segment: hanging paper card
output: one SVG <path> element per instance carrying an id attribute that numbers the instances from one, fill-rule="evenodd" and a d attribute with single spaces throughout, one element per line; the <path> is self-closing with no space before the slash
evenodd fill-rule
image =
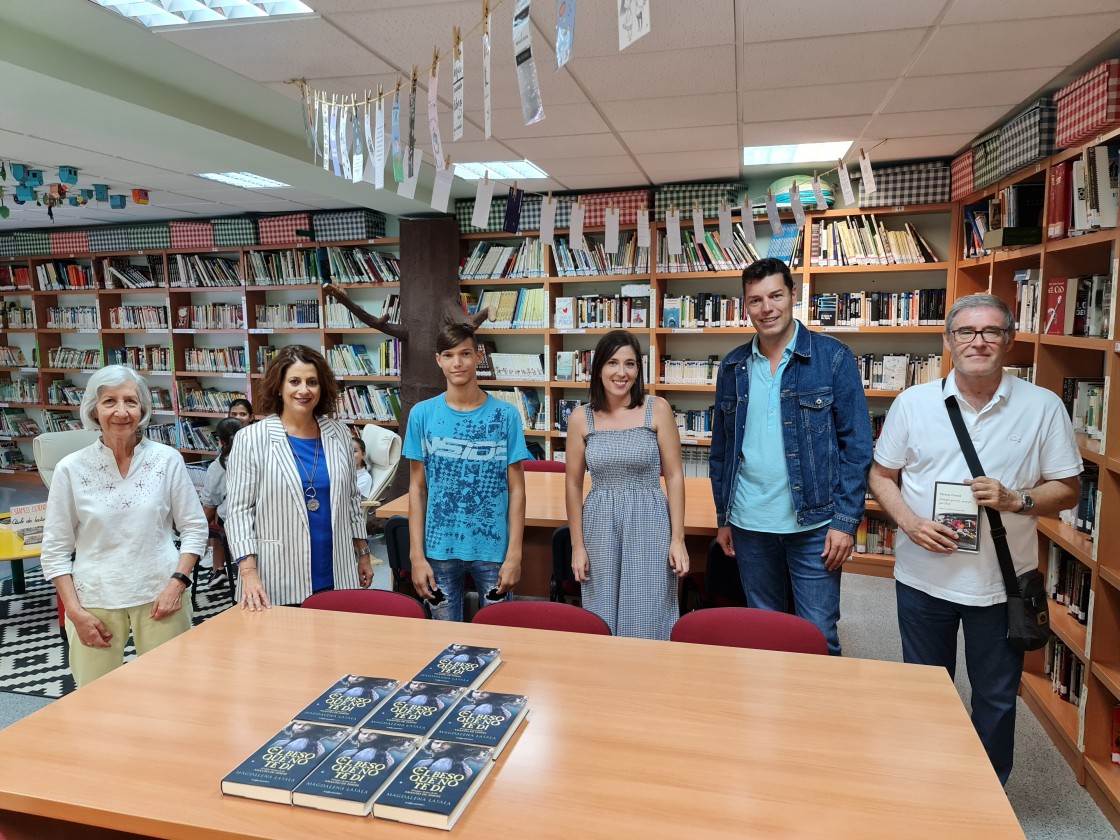
<path id="1" fill-rule="evenodd" d="M 414 167 L 414 174 L 408 177 L 398 185 L 397 194 L 402 197 L 414 199 L 420 172 L 423 155 L 423 149 L 417 149 L 415 152 Z"/>
<path id="2" fill-rule="evenodd" d="M 692 219 L 694 240 L 698 245 L 704 241 L 705 237 L 704 215 L 702 210 L 697 205 L 692 212 Z"/>
<path id="3" fill-rule="evenodd" d="M 766 206 L 767 216 L 772 228 L 774 235 L 780 235 L 783 231 L 783 224 L 780 218 L 776 203 L 776 200 L 771 191 L 767 191 Z"/>
<path id="4" fill-rule="evenodd" d="M 471 222 L 473 227 L 483 230 L 489 228 L 489 216 L 494 188 L 494 184 L 487 176 L 477 182 L 475 202 Z"/>
<path id="5" fill-rule="evenodd" d="M 563 67 L 570 59 L 574 38 L 574 32 L 577 0 L 557 0 L 557 17 L 555 50 L 557 61 L 557 68 Z"/>
<path id="6" fill-rule="evenodd" d="M 415 126 L 417 79 L 417 68 L 414 64 L 410 80 L 408 126 L 408 138 L 406 176 L 411 179 L 416 173 L 415 160 L 416 156 L 415 141 Z"/>
<path id="7" fill-rule="evenodd" d="M 650 0 L 622 0 L 619 4 L 618 20 L 619 50 L 623 50 L 640 38 L 650 32 Z"/>
<path id="8" fill-rule="evenodd" d="M 488 3 L 484 0 L 483 31 L 483 64 L 482 68 L 483 90 L 484 134 L 484 139 L 489 140 L 491 135 L 491 19 Z"/>
<path id="9" fill-rule="evenodd" d="M 313 136 L 314 134 L 314 121 L 315 117 L 313 101 L 309 89 L 305 84 L 301 84 L 301 100 L 303 108 L 302 112 L 304 119 L 305 137 L 308 148 L 314 150 Z"/>
<path id="10" fill-rule="evenodd" d="M 841 188 L 845 203 L 850 206 L 854 206 L 856 202 L 852 187 L 850 176 L 844 164 L 840 160 L 838 168 L 838 172 Z"/>
<path id="11" fill-rule="evenodd" d="M 524 123 L 528 125 L 536 123 L 544 118 L 544 112 L 540 94 L 537 74 L 531 46 L 531 26 L 529 17 L 531 0 L 517 0 L 513 18 L 513 48 L 517 72 Z"/>
<path id="12" fill-rule="evenodd" d="M 795 224 L 800 228 L 805 226 L 805 213 L 800 196 L 800 188 L 796 181 L 791 184 L 789 195 L 790 195 L 791 210 L 794 217 Z"/>
<path id="13" fill-rule="evenodd" d="M 550 195 L 543 198 L 541 203 L 540 218 L 540 241 L 544 244 L 551 246 L 554 245 L 555 219 L 558 202 Z"/>
<path id="14" fill-rule="evenodd" d="M 608 207 L 605 212 L 604 223 L 605 221 L 605 232 L 604 251 L 609 255 L 617 254 L 619 247 L 619 226 L 620 212 L 618 207 Z"/>
<path id="15" fill-rule="evenodd" d="M 678 256 L 682 254 L 682 246 L 680 226 L 680 216 L 679 211 L 672 207 L 666 214 L 665 218 L 666 232 L 666 241 L 667 253 L 672 256 Z"/>
<path id="16" fill-rule="evenodd" d="M 827 210 L 827 202 L 822 189 L 819 177 L 814 176 L 812 184 L 817 210 Z"/>
<path id="17" fill-rule="evenodd" d="M 428 117 L 432 146 L 432 152 L 436 162 L 436 171 L 442 171 L 445 166 L 445 158 L 443 153 L 440 132 L 438 112 L 438 85 L 439 63 L 437 50 L 436 58 L 434 59 L 429 79 L 428 98 Z"/>
<path id="18" fill-rule="evenodd" d="M 741 227 L 747 244 L 754 244 L 757 240 L 754 222 L 753 207 L 749 195 L 744 194 L 742 201 L 741 212 L 741 216 L 742 222 Z"/>
<path id="19" fill-rule="evenodd" d="M 338 131 L 339 129 L 340 108 L 336 103 L 332 103 L 330 110 L 331 114 L 330 125 L 330 154 L 334 175 L 341 178 L 341 171 L 339 141 Z"/>
<path id="20" fill-rule="evenodd" d="M 446 213 L 448 205 L 450 192 L 454 176 L 454 169 L 446 158 L 444 168 L 436 171 L 431 200 L 431 206 L 435 211 Z"/>
<path id="21" fill-rule="evenodd" d="M 309 90 L 309 96 L 311 99 L 311 104 L 312 112 L 311 117 L 312 125 L 311 134 L 312 138 L 313 160 L 320 156 L 320 147 L 319 138 L 321 121 L 320 112 L 320 102 L 318 96 L 314 92 Z"/>
<path id="22" fill-rule="evenodd" d="M 385 123 L 384 102 L 383 97 L 379 94 L 376 104 L 373 144 L 374 167 L 375 177 L 374 184 L 377 189 L 384 189 L 385 158 L 385 139 L 384 135 Z M 367 129 L 368 127 L 368 114 L 367 116 Z"/>
<path id="23" fill-rule="evenodd" d="M 651 236 L 650 235 L 649 210 L 645 208 L 638 210 L 636 215 L 637 225 L 637 247 L 650 247 Z"/>
<path id="24" fill-rule="evenodd" d="M 509 187 L 503 225 L 503 231 L 513 234 L 517 233 L 519 229 L 521 209 L 524 197 L 524 191 L 515 187 Z"/>
<path id="25" fill-rule="evenodd" d="M 725 202 L 721 202 L 718 209 L 719 231 L 719 244 L 726 249 L 734 242 L 733 236 L 731 207 Z"/>
<path id="26" fill-rule="evenodd" d="M 400 122 L 400 85 L 398 81 L 391 114 L 391 150 L 394 178 L 397 183 L 404 181 L 404 169 Z"/>
<path id="27" fill-rule="evenodd" d="M 871 162 L 868 156 L 861 150 L 859 162 L 862 176 L 862 190 L 865 195 L 872 195 L 877 189 Z"/>
<path id="28" fill-rule="evenodd" d="M 339 152 L 339 160 L 343 177 L 347 180 L 351 180 L 350 140 L 349 131 L 351 120 L 351 109 L 343 103 L 339 108 L 338 136 Z"/>
<path id="29" fill-rule="evenodd" d="M 463 138 L 465 121 L 465 101 L 464 97 L 465 83 L 463 52 L 457 26 L 454 33 L 455 45 L 453 55 L 453 140 L 457 141 Z"/>
<path id="30" fill-rule="evenodd" d="M 353 110 L 352 115 L 353 156 L 352 173 L 352 182 L 357 183 L 362 181 L 366 159 L 366 149 L 363 145 L 363 126 L 368 124 L 368 101 L 365 105 L 356 105 Z"/>
<path id="31" fill-rule="evenodd" d="M 321 147 L 320 152 L 324 171 L 329 171 L 330 167 L 329 137 L 330 111 L 329 105 L 324 101 L 320 100 L 319 104 L 319 108 L 321 116 L 321 124 L 320 139 Z"/>
<path id="32" fill-rule="evenodd" d="M 587 250 L 583 234 L 585 208 L 583 204 L 577 201 L 572 207 L 571 216 L 569 224 L 569 243 L 572 250 L 586 251 Z"/>

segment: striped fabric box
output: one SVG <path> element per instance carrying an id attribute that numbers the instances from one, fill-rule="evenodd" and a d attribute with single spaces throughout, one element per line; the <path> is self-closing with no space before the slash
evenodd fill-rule
<path id="1" fill-rule="evenodd" d="M 366 209 L 316 213 L 313 218 L 314 239 L 318 242 L 330 242 L 377 239 L 386 236 L 386 217 L 378 212 Z"/>
<path id="2" fill-rule="evenodd" d="M 942 160 L 923 163 L 874 169 L 876 192 L 866 195 L 861 180 L 858 206 L 870 208 L 942 203 L 949 201 L 950 189 L 950 166 Z"/>
<path id="3" fill-rule="evenodd" d="M 279 216 L 257 218 L 260 245 L 286 245 L 308 243 L 312 241 L 310 234 L 313 229 L 310 213 L 299 213 Z M 301 235 L 297 232 L 303 232 L 308 235 Z"/>
<path id="4" fill-rule="evenodd" d="M 953 160 L 950 166 L 951 172 L 951 187 L 950 200 L 956 201 L 974 192 L 974 170 L 973 153 L 971 149 Z"/>
<path id="5" fill-rule="evenodd" d="M 608 207 L 619 208 L 619 225 L 636 225 L 636 214 L 641 209 L 653 206 L 650 190 L 635 190 L 600 193 L 581 195 L 581 203 L 585 206 L 584 227 L 601 226 L 605 224 L 605 212 Z"/>
<path id="6" fill-rule="evenodd" d="M 0 235 L 0 257 L 13 257 L 18 256 L 18 251 L 16 241 L 14 235 L 7 234 L 5 235 Z"/>
<path id="7" fill-rule="evenodd" d="M 50 232 L 51 255 L 65 256 L 88 253 L 90 249 L 89 237 L 87 230 L 59 230 Z"/>
<path id="8" fill-rule="evenodd" d="M 671 207 L 676 207 L 683 217 L 691 218 L 692 211 L 698 203 L 706 218 L 717 218 L 721 202 L 733 207 L 737 204 L 740 191 L 740 184 L 731 182 L 719 183 L 684 183 L 663 185 L 656 188 L 654 195 L 655 220 L 664 221 L 666 213 Z"/>
<path id="9" fill-rule="evenodd" d="M 1057 121 L 1055 147 L 1059 149 L 1079 145 L 1096 135 L 1120 126 L 1120 59 L 1110 59 L 1100 64 L 1055 94 L 1054 99 L 1057 110 Z"/>
<path id="10" fill-rule="evenodd" d="M 189 222 L 173 221 L 168 224 L 170 236 L 170 247 L 174 250 L 212 250 L 214 246 L 214 236 L 212 224 L 208 221 L 202 222 Z"/>
<path id="11" fill-rule="evenodd" d="M 167 250 L 171 248 L 171 238 L 169 225 L 165 223 L 129 226 L 126 232 L 130 249 L 142 251 L 159 250 Z"/>
<path id="12" fill-rule="evenodd" d="M 212 220 L 215 247 L 240 247 L 258 245 L 257 225 L 254 219 L 247 217 L 226 217 Z"/>
<path id="13" fill-rule="evenodd" d="M 997 180 L 1000 174 L 1000 129 L 995 129 L 976 138 L 972 144 L 974 189 L 980 189 L 987 186 Z"/>
<path id="14" fill-rule="evenodd" d="M 1051 98 L 1045 97 L 1038 100 L 1022 113 L 1000 128 L 999 132 L 1000 178 L 1053 153 L 1057 114 Z"/>
<path id="15" fill-rule="evenodd" d="M 130 250 L 127 234 L 123 227 L 111 226 L 89 229 L 89 238 L 90 252 L 113 252 Z"/>

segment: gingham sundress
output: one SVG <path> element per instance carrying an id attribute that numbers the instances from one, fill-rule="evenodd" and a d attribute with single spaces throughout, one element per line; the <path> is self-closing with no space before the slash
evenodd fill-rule
<path id="1" fill-rule="evenodd" d="M 679 616 L 676 581 L 668 563 L 670 524 L 667 500 L 660 482 L 660 458 L 656 433 L 652 427 L 653 397 L 647 397 L 643 425 L 626 429 L 596 431 L 591 406 L 584 406 L 588 432 L 585 438 L 585 459 L 593 484 L 583 506 L 583 538 L 590 562 L 590 581 L 582 585 L 583 606 L 603 618 L 616 636 L 668 640 L 673 626 Z"/>

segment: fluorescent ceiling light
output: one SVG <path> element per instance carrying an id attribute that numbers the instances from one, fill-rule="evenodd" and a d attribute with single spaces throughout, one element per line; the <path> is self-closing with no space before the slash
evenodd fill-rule
<path id="1" fill-rule="evenodd" d="M 505 161 L 462 163 L 454 163 L 455 175 L 465 180 L 481 180 L 487 173 L 491 179 L 510 181 L 515 180 L 543 179 L 548 177 L 546 172 L 527 160 Z"/>
<path id="2" fill-rule="evenodd" d="M 312 14 L 313 10 L 300 0 L 92 0 L 92 2 L 116 12 L 147 27 L 208 23 L 251 18 L 262 18 L 279 15 Z"/>
<path id="3" fill-rule="evenodd" d="M 277 188 L 291 187 L 291 185 L 246 172 L 227 172 L 225 173 L 199 173 L 199 177 L 238 187 L 250 189 Z"/>
<path id="4" fill-rule="evenodd" d="M 743 148 L 743 166 L 749 166 L 817 162 L 830 162 L 840 160 L 851 146 L 853 141 L 841 141 L 837 142 L 749 147 Z"/>

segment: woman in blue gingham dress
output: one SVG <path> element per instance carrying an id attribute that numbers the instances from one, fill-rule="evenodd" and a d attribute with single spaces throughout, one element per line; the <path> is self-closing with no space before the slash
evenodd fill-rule
<path id="1" fill-rule="evenodd" d="M 568 440 L 568 507 L 573 547 L 573 571 L 582 584 L 583 607 L 602 617 L 615 635 L 667 640 L 679 615 L 675 574 L 687 574 L 688 559 L 683 540 L 683 474 L 678 433 L 670 407 L 662 399 L 642 396 L 639 358 L 630 366 L 614 363 L 613 349 L 628 359 L 635 356 L 629 333 L 618 331 L 621 348 L 612 348 L 608 335 L 595 352 L 592 379 L 605 387 L 592 389 L 592 403 L 570 417 Z M 591 473 L 592 488 L 581 505 L 584 469 Z M 669 496 L 662 490 L 660 475 L 664 469 Z M 593 410 L 597 396 L 603 398 L 604 410 Z"/>

